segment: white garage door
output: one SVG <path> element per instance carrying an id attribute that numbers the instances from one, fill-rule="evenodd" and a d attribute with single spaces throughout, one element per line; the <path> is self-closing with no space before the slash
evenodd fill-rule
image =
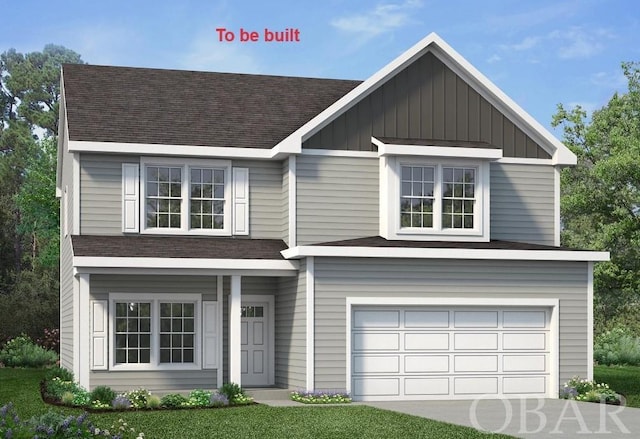
<path id="1" fill-rule="evenodd" d="M 515 308 L 461 307 L 449 308 L 427 307 L 354 307 L 352 313 L 351 356 L 352 394 L 355 400 L 433 399 L 472 399 L 481 395 L 493 395 L 497 397 L 546 396 L 550 379 L 550 310 L 543 308 Z"/>

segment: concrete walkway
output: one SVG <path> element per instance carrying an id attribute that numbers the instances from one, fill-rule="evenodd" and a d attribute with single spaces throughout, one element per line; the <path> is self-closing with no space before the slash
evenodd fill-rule
<path id="1" fill-rule="evenodd" d="M 627 407 L 553 399 L 499 400 L 480 399 L 476 400 L 442 401 L 367 402 L 370 406 L 470 427 L 485 431 L 496 432 L 523 438 L 599 438 L 640 437 L 640 409 Z"/>

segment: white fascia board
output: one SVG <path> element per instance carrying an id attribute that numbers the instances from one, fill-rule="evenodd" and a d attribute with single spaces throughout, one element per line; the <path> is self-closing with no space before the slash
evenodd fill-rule
<path id="1" fill-rule="evenodd" d="M 211 270 L 215 269 L 230 270 L 298 270 L 298 264 L 293 261 L 283 260 L 247 259 L 215 259 L 193 258 L 156 258 L 134 257 L 98 257 L 74 256 L 73 261 L 73 266 L 77 268 L 134 268 L 143 269 L 147 268 L 152 269 L 194 269 Z"/>
<path id="2" fill-rule="evenodd" d="M 439 248 L 410 248 L 388 247 L 359 247 L 337 246 L 298 246 L 280 252 L 287 259 L 294 259 L 311 256 L 328 257 L 388 258 L 448 259 L 491 260 L 521 260 L 544 261 L 609 261 L 609 252 L 558 250 L 521 250 L 487 249 Z"/>
<path id="3" fill-rule="evenodd" d="M 577 158 L 567 147 L 485 76 L 443 40 L 435 34 L 433 43 L 439 50 L 432 51 L 442 60 L 457 74 L 472 84 L 476 85 L 475 89 L 485 96 L 490 103 L 503 112 L 512 116 L 523 125 L 523 131 L 542 146 L 552 157 L 553 164 L 564 165 L 573 165 L 577 164 Z M 453 67 L 450 62 L 455 63 Z M 480 90 L 476 89 L 479 85 Z"/>
<path id="4" fill-rule="evenodd" d="M 135 154 L 157 156 L 205 157 L 226 158 L 238 158 L 273 159 L 277 152 L 273 149 L 229 147 L 191 146 L 183 145 L 153 144 L 131 143 L 107 142 L 79 141 L 69 141 L 69 151 L 74 152 L 118 153 L 129 154 Z"/>
<path id="5" fill-rule="evenodd" d="M 498 149 L 480 148 L 452 147 L 425 145 L 413 145 L 387 144 L 382 142 L 374 137 L 372 137 L 372 143 L 378 147 L 378 157 L 387 156 L 391 155 L 396 156 L 400 155 L 409 156 L 447 157 L 454 158 L 467 158 L 496 160 L 503 157 L 502 150 Z"/>

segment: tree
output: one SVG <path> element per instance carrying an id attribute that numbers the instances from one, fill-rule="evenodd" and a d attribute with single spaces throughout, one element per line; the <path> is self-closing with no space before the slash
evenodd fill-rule
<path id="1" fill-rule="evenodd" d="M 611 251 L 611 261 L 597 264 L 594 273 L 595 326 L 597 333 L 615 324 L 625 324 L 636 331 L 640 331 L 640 318 L 638 311 L 640 304 L 640 63 L 623 63 L 622 68 L 628 82 L 628 91 L 622 94 L 615 94 L 603 108 L 594 112 L 589 122 L 585 111 L 578 107 L 568 112 L 561 104 L 552 122 L 554 126 L 562 125 L 564 130 L 564 142 L 578 157 L 577 166 L 564 169 L 561 178 L 562 191 L 561 210 L 563 229 L 561 238 L 563 246 Z"/>

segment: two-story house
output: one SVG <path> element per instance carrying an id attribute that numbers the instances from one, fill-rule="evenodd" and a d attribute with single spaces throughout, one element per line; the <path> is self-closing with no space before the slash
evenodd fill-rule
<path id="1" fill-rule="evenodd" d="M 347 389 L 356 400 L 473 398 L 478 395 L 556 397 L 560 383 L 575 375 L 592 378 L 593 262 L 607 260 L 609 254 L 560 248 L 559 169 L 576 163 L 575 155 L 435 34 L 431 34 L 364 81 L 356 81 L 80 65 L 63 66 L 57 185 L 61 203 L 61 362 L 89 389 L 101 384 L 124 390 L 141 386 L 160 392 L 214 388 L 225 382 L 296 389 Z"/>

